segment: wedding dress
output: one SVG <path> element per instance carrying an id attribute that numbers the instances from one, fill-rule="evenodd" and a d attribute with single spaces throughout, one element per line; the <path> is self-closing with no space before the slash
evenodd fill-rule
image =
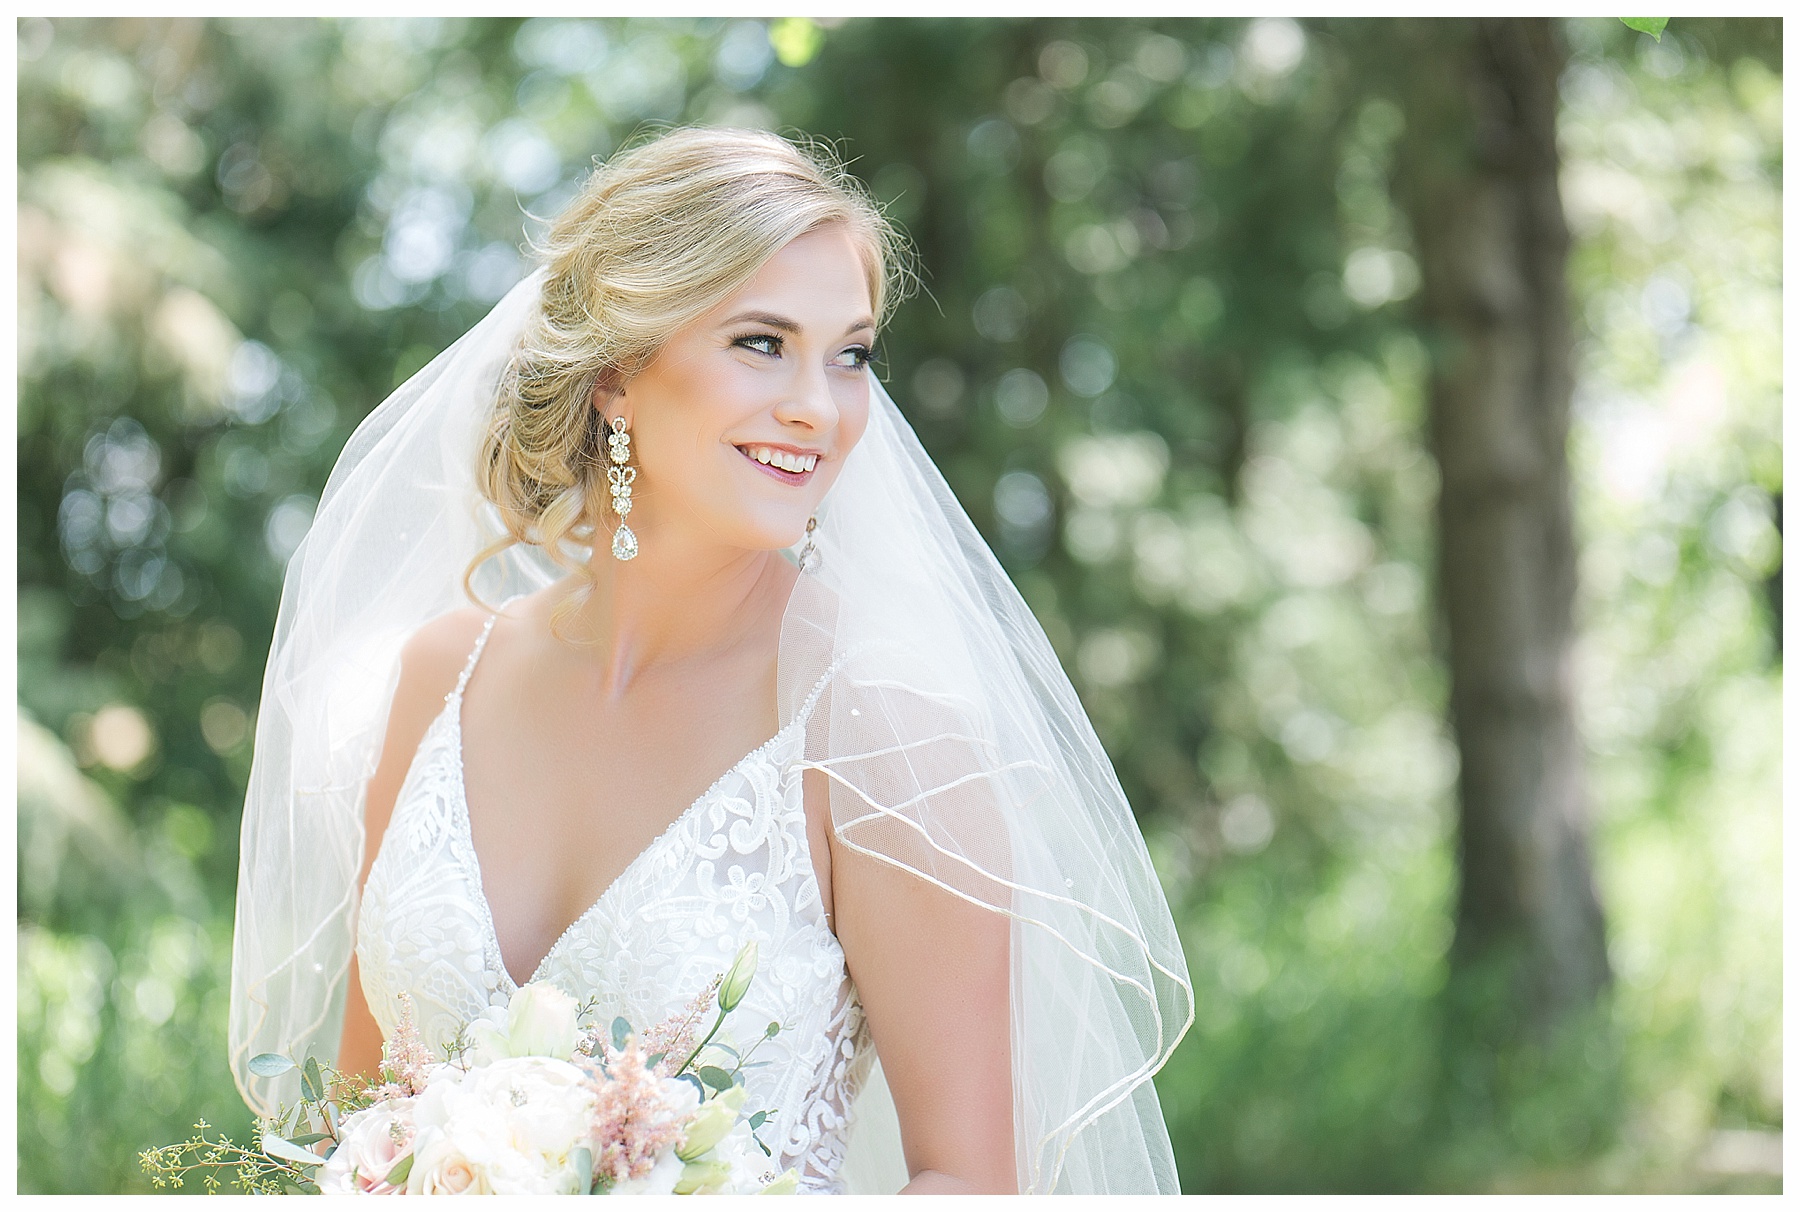
<path id="1" fill-rule="evenodd" d="M 751 938 L 760 945 L 757 976 L 725 1027 L 740 1050 L 756 1049 L 745 1072 L 746 1113 L 766 1108 L 771 1116 L 758 1133 L 779 1171 L 794 1167 L 806 1191 L 841 1192 L 850 1106 L 874 1059 L 861 1009 L 835 936 L 829 931 L 808 844 L 800 778 L 805 726 L 825 685 L 822 679 L 797 713 L 769 740 L 742 758 L 650 843 L 552 945 L 528 980 L 548 982 L 592 1008 L 593 1021 L 651 1026 L 681 1011 Z M 428 728 L 407 775 L 362 894 L 356 949 L 364 995 L 384 1038 L 391 1036 L 408 993 L 423 1040 L 440 1056 L 464 1026 L 490 1006 L 504 1007 L 517 986 L 503 962 L 471 834 L 462 765 L 462 698 L 497 617 L 490 615 L 444 708 Z M 772 1021 L 782 1028 L 771 1040 L 755 1041 Z"/>
<path id="2" fill-rule="evenodd" d="M 824 778 L 835 842 L 1010 922 L 1009 1010 L 1016 1173 L 1020 1191 L 1112 1194 L 1177 1191 L 1175 1165 L 1152 1079 L 1193 1020 L 1193 990 L 1169 908 L 1129 803 L 1047 637 L 878 379 L 871 376 L 869 425 L 818 510 L 817 553 L 784 612 L 776 673 L 778 733 L 721 777 L 558 939 L 537 974 L 643 1027 L 686 1004 L 753 934 L 762 952 L 749 1000 L 730 1020 L 749 1036 L 773 1020 L 785 1028 L 758 1053 L 748 1103 L 772 1113 L 762 1137 L 811 1189 L 898 1190 L 900 1128 L 835 939 L 823 925 L 799 790 L 802 771 Z M 243 820 L 230 1020 L 231 1067 L 248 1104 L 267 1116 L 297 1095 L 296 1074 L 260 1075 L 250 1063 L 261 1052 L 331 1059 L 340 1035 L 353 949 L 377 1023 L 391 1029 L 399 992 L 409 990 L 436 1036 L 510 992 L 480 882 L 461 792 L 459 712 L 450 702 L 420 748 L 359 905 L 365 791 L 378 760 L 404 642 L 428 621 L 467 602 L 462 574 L 502 531 L 475 484 L 475 460 L 503 376 L 546 279 L 541 268 L 362 422 L 334 468 L 307 536 L 289 563 L 265 677 Z M 472 587 L 488 603 L 544 588 L 563 574 L 539 550 L 517 545 L 481 563 Z M 883 1177 L 859 1179 L 866 1158 Z"/>

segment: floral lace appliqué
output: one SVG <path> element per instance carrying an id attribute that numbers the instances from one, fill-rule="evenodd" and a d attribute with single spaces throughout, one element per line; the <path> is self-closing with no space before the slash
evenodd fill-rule
<path id="1" fill-rule="evenodd" d="M 747 1049 L 770 1021 L 781 1024 L 781 1032 L 758 1047 L 746 1077 L 747 1106 L 772 1112 L 758 1134 L 781 1167 L 795 1166 L 806 1190 L 839 1191 L 851 1105 L 873 1058 L 866 1025 L 837 940 L 828 929 L 808 843 L 799 765 L 809 703 L 792 722 L 727 772 L 642 853 L 556 941 L 533 975 L 585 1002 L 593 998 L 598 1022 L 618 1017 L 649 1026 L 679 1011 L 754 937 L 760 946 L 759 975 L 726 1026 Z M 515 987 L 501 959 L 472 841 L 462 775 L 460 719 L 462 695 L 490 631 L 483 629 L 456 688 L 420 743 L 362 894 L 356 955 L 367 1004 L 385 1036 L 399 1019 L 401 993 L 411 993 L 421 1037 L 440 1053 L 467 1022 L 491 1005 L 504 1005 Z"/>

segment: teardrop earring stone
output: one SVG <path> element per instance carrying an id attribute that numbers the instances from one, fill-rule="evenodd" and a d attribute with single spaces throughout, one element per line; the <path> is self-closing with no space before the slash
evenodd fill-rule
<path id="1" fill-rule="evenodd" d="M 621 561 L 629 561 L 638 554 L 638 541 L 633 531 L 622 522 L 613 536 L 611 551 L 614 558 Z"/>

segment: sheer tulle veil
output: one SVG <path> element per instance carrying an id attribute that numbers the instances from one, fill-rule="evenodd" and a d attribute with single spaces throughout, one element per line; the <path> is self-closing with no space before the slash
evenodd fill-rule
<path id="1" fill-rule="evenodd" d="M 1021 1191 L 1087 1193 L 1177 1192 L 1179 1182 L 1152 1080 L 1193 1019 L 1192 988 L 1170 912 L 1118 780 L 1041 629 L 879 382 L 874 384 L 870 424 L 819 511 L 818 558 L 800 578 L 784 617 L 777 681 L 784 724 L 823 677 L 827 685 L 806 725 L 805 764 L 824 774 L 840 842 L 1011 920 L 1011 1006 L 1016 1154 Z M 296 1091 L 247 1069 L 258 1052 L 332 1057 L 341 1025 L 363 848 L 362 794 L 377 761 L 403 641 L 424 622 L 463 603 L 462 571 L 499 529 L 475 488 L 476 453 L 501 375 L 540 292 L 541 270 L 521 282 L 474 328 L 390 396 L 356 430 L 331 475 L 310 532 L 290 562 L 267 666 L 243 822 L 230 1018 L 230 1063 L 247 1102 L 265 1114 Z M 853 1189 L 895 1191 L 905 1180 L 897 1118 L 877 1066 L 858 1101 L 846 1173 Z M 560 575 L 540 550 L 517 546 L 483 564 L 473 582 L 487 603 L 546 585 Z"/>

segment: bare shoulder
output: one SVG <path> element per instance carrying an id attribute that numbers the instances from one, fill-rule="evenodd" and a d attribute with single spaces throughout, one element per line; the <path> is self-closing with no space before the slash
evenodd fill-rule
<path id="1" fill-rule="evenodd" d="M 490 616 L 488 611 L 476 606 L 467 606 L 450 611 L 425 623 L 407 640 L 401 651 L 401 672 L 396 694 L 396 707 L 403 697 L 423 703 L 439 702 L 454 689 L 463 667 Z"/>
<path id="2" fill-rule="evenodd" d="M 472 606 L 453 610 L 424 624 L 403 644 L 399 679 L 389 712 L 381 757 L 368 785 L 365 806 L 366 847 L 363 873 L 365 879 L 394 808 L 396 797 L 420 743 L 434 718 L 440 713 L 489 615 L 485 610 Z"/>
<path id="3" fill-rule="evenodd" d="M 399 678 L 392 700 L 382 763 L 386 764 L 391 756 L 408 761 L 432 721 L 442 709 L 488 619 L 488 611 L 470 605 L 447 612 L 422 625 L 402 646 Z"/>

